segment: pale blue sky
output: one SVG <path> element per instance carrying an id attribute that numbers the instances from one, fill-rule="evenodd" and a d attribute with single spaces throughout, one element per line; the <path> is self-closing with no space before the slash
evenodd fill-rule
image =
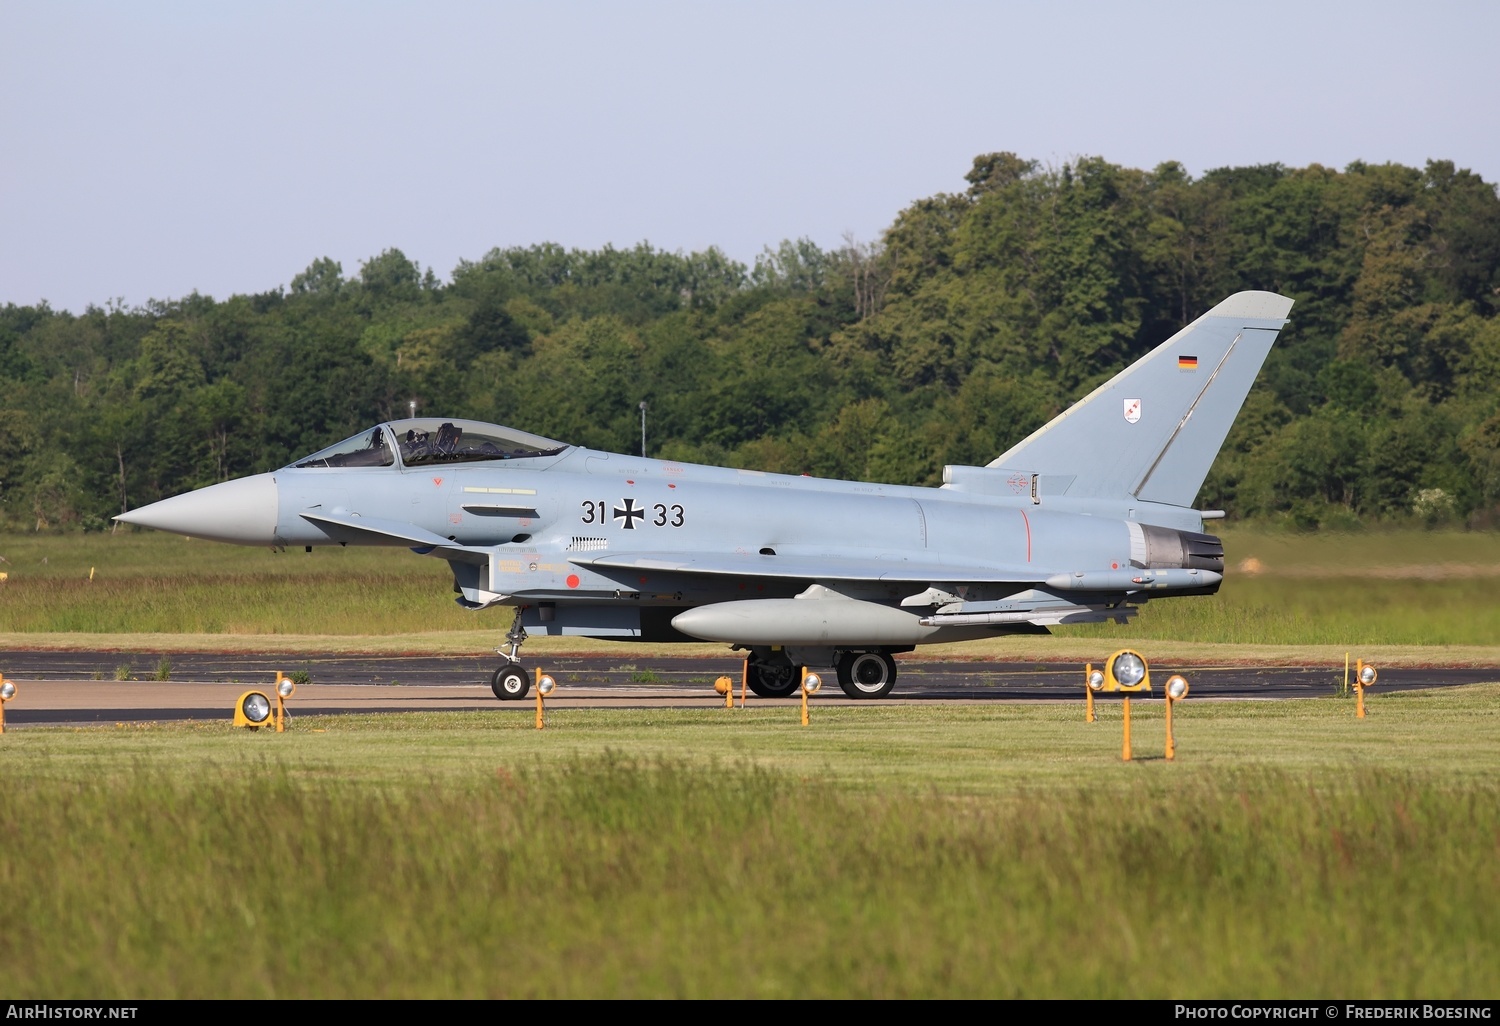
<path id="1" fill-rule="evenodd" d="M 870 241 L 913 199 L 960 189 L 974 155 L 1002 149 L 1054 164 L 1085 154 L 1144 169 L 1174 158 L 1195 174 L 1224 165 L 1451 161 L 1500 182 L 1500 2 L 1027 3 L 911 2 L 399 2 L 112 3 L 0 0 L 0 301 L 82 310 L 86 304 L 265 291 L 287 283 L 316 257 L 331 256 L 355 274 L 360 261 L 394 245 L 445 280 L 460 258 L 477 259 L 491 247 L 555 241 L 571 247 L 652 245 L 685 252 L 715 245 L 748 264 L 763 246 L 803 235 L 832 248 L 846 231 Z"/>

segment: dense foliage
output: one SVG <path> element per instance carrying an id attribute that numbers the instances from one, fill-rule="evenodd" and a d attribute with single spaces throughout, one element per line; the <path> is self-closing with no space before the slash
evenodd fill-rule
<path id="1" fill-rule="evenodd" d="M 41 306 L 0 308 L 0 518 L 8 527 L 102 526 L 111 514 L 199 485 L 275 467 L 407 409 L 504 423 L 593 448 L 640 449 L 639 402 L 647 401 L 650 455 L 779 471 L 911 483 L 937 483 L 944 463 L 984 463 L 1226 295 L 1244 289 L 1273 289 L 1297 300 L 1293 315 L 1200 498 L 1202 505 L 1308 525 L 1375 519 L 1492 521 L 1500 500 L 1500 202 L 1494 186 L 1441 160 L 1421 170 L 1395 165 L 1224 168 L 1194 179 L 1173 162 L 1146 173 L 1087 157 L 1054 169 L 1001 152 L 976 158 L 965 193 L 924 198 L 900 213 L 878 243 L 824 251 L 806 240 L 784 242 L 748 268 L 714 250 L 686 255 L 641 246 L 587 252 L 546 245 L 498 250 L 459 265 L 446 284 L 393 248 L 364 262 L 355 278 L 332 260 L 318 259 L 283 289 L 218 301 L 198 294 L 130 309 L 114 304 L 75 315 Z"/>

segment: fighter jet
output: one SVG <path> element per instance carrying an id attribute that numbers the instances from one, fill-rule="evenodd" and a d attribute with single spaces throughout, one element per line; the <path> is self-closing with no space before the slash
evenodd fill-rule
<path id="1" fill-rule="evenodd" d="M 1291 308 L 1292 300 L 1265 291 L 1230 296 L 986 466 L 946 466 L 940 488 L 861 483 L 687 464 L 591 450 L 507 427 L 458 419 L 416 418 L 381 423 L 276 471 L 210 486 L 121 514 L 118 521 L 207 539 L 270 547 L 345 545 L 397 546 L 450 564 L 458 603 L 468 608 L 511 607 L 515 613 L 491 683 L 497 699 L 523 699 L 532 684 L 518 654 L 529 633 L 660 642 L 721 641 L 744 653 L 748 686 L 761 697 L 788 696 L 798 687 L 801 667 L 832 668 L 847 695 L 870 700 L 890 694 L 898 676 L 894 656 L 924 644 L 1047 631 L 1053 625 L 1128 620 L 1147 600 L 1215 594 L 1224 575 L 1224 545 L 1203 526 L 1224 512 L 1192 508 L 1197 493 Z"/>

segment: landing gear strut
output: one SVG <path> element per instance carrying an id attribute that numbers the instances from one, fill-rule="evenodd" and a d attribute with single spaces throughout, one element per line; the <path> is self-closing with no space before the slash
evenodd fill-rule
<path id="1" fill-rule="evenodd" d="M 493 674 L 491 680 L 492 691 L 499 700 L 521 700 L 529 693 L 531 682 L 529 674 L 518 662 L 519 649 L 528 636 L 522 622 L 522 609 L 517 607 L 512 625 L 505 637 L 509 645 L 508 655 L 503 648 L 496 650 L 506 657 Z"/>

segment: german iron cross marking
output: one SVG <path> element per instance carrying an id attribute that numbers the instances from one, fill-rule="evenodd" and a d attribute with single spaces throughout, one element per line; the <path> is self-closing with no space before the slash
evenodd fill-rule
<path id="1" fill-rule="evenodd" d="M 634 498 L 625 498 L 622 506 L 616 506 L 613 511 L 614 519 L 621 521 L 624 529 L 634 529 L 636 519 L 646 517 L 645 510 L 636 507 Z"/>

